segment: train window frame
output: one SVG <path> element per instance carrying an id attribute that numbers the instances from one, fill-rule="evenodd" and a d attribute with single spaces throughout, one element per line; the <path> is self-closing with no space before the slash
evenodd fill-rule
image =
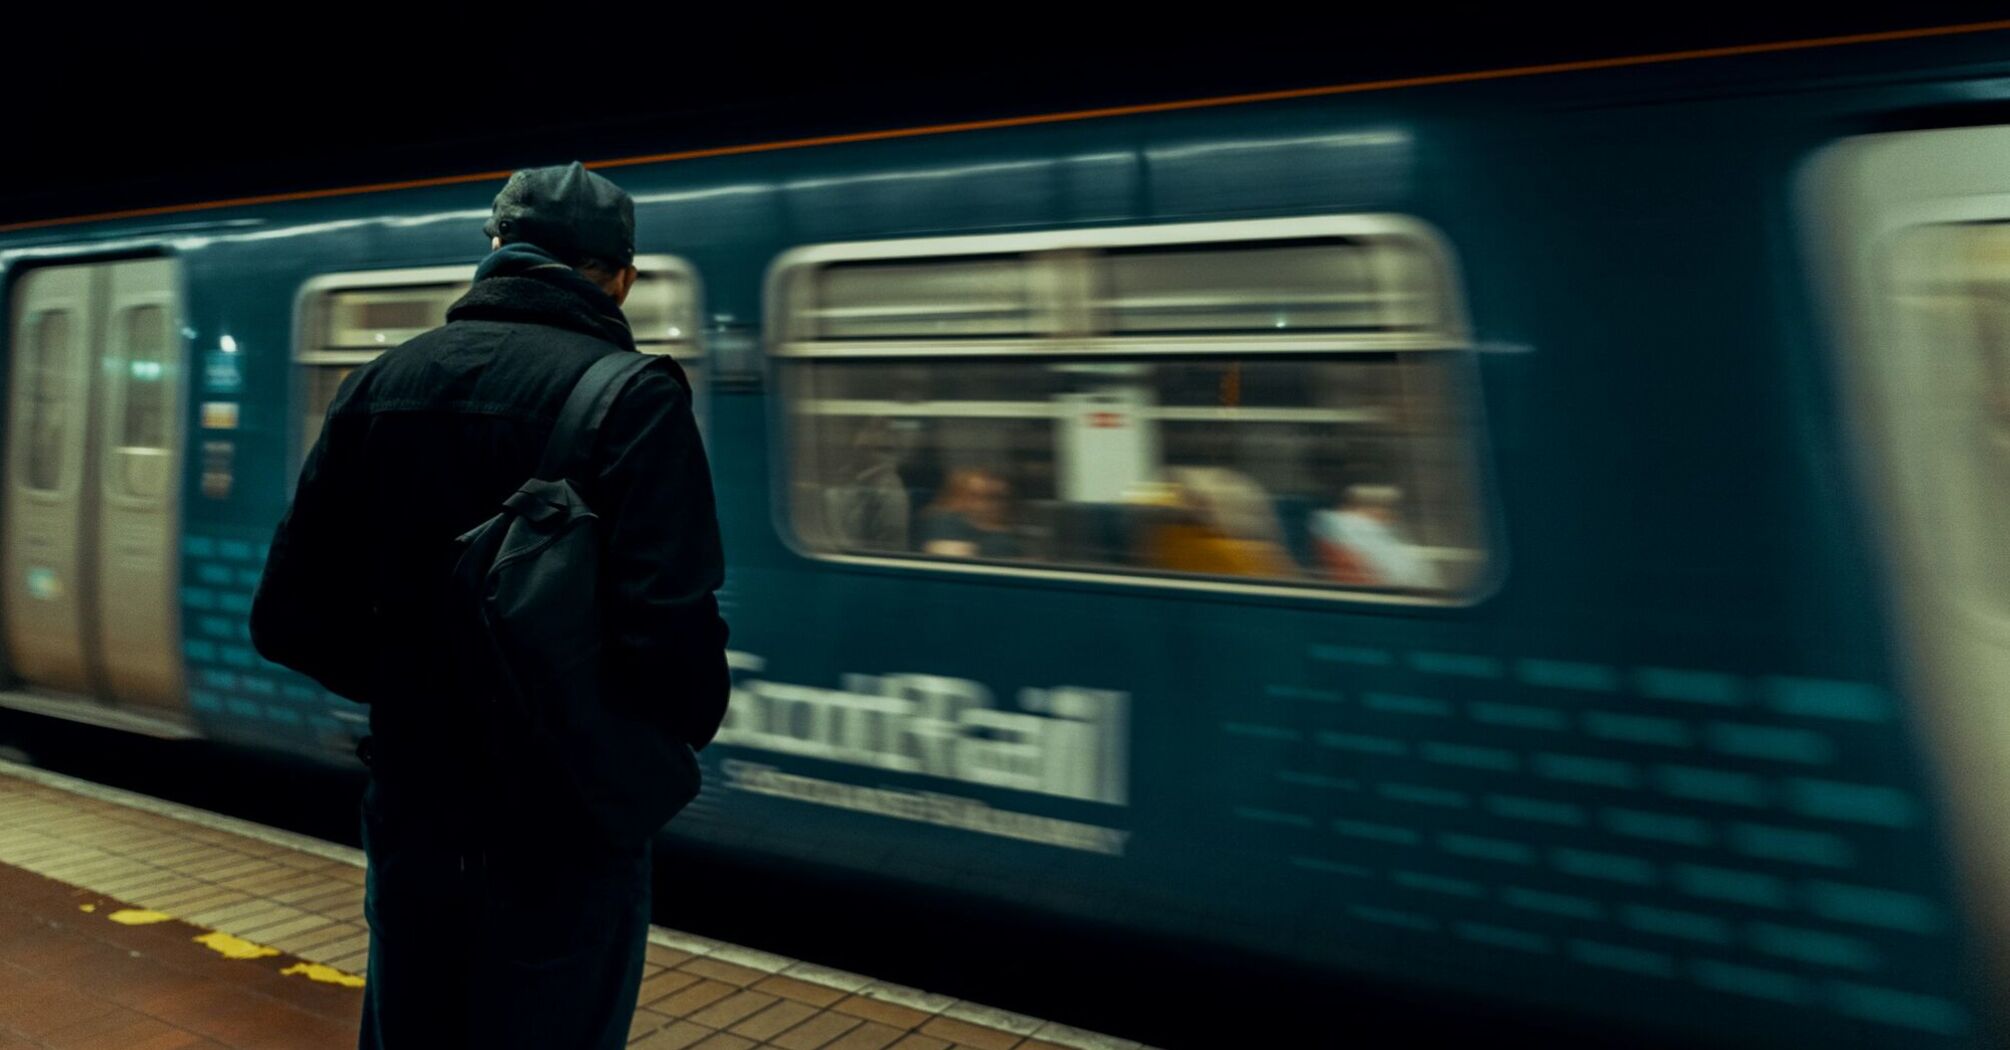
<path id="1" fill-rule="evenodd" d="M 173 471 L 179 459 L 173 429 L 181 424 L 182 400 L 175 385 L 186 345 L 176 331 L 176 306 L 172 296 L 151 297 L 107 307 L 105 341 L 116 357 L 115 382 L 104 399 L 104 431 L 99 440 L 117 457 L 158 458 L 163 489 L 156 493 L 139 492 L 131 483 L 130 470 L 106 470 L 101 480 L 104 496 L 136 506 L 158 506 L 170 499 L 169 489 L 178 483 Z M 148 445 L 129 443 L 137 383 L 133 369 L 138 363 L 130 325 L 135 316 L 150 310 L 160 312 L 158 360 L 155 375 L 146 381 L 155 383 L 155 414 L 159 443 Z"/>
<path id="2" fill-rule="evenodd" d="M 1480 377 L 1457 261 L 1449 241 L 1436 227 L 1411 215 L 1376 213 L 1192 222 L 814 244 L 786 250 L 771 261 L 764 285 L 766 386 L 776 394 L 770 421 L 772 523 L 785 547 L 810 560 L 841 565 L 975 578 L 1113 585 L 1128 589 L 1378 605 L 1469 608 L 1497 593 L 1506 562 L 1492 482 Z M 1439 353 L 1451 361 L 1443 400 L 1464 423 L 1447 431 L 1465 457 L 1464 499 L 1473 535 L 1471 574 L 1455 589 L 1418 593 L 1372 589 L 1326 580 L 1159 573 L 1112 565 L 1024 564 L 902 552 L 846 551 L 821 546 L 800 530 L 794 493 L 799 455 L 795 404 L 802 398 L 789 371 L 803 361 L 860 359 L 902 363 L 969 358 L 1175 363 L 1231 356 L 1222 345 L 1228 338 L 1240 341 L 1232 356 L 1248 361 L 1339 358 L 1346 353 Z M 1167 335 L 1134 329 L 1120 336 L 1094 333 L 1083 314 L 1081 291 L 1051 299 L 1053 330 L 1023 338 L 847 341 L 842 346 L 818 345 L 794 309 L 803 275 L 833 264 L 920 261 L 968 256 L 1036 253 L 1062 260 L 1128 249 L 1205 249 L 1215 245 L 1362 240 L 1385 239 L 1423 250 L 1436 284 L 1438 310 L 1431 326 L 1416 332 L 1254 334 L 1249 330 Z M 1090 279 L 1065 272 L 1035 290 Z M 1116 340 L 1151 348 L 1114 349 Z"/>
<path id="3" fill-rule="evenodd" d="M 332 350 L 315 346 L 317 322 L 324 317 L 322 306 L 333 294 L 380 289 L 468 286 L 473 283 L 476 263 L 318 274 L 304 281 L 295 296 L 289 408 L 288 440 L 295 469 L 305 460 L 311 444 L 306 435 L 303 415 L 317 368 L 362 366 L 384 351 Z M 634 263 L 645 279 L 657 274 L 671 274 L 690 289 L 689 335 L 660 341 L 686 351 L 669 350 L 662 352 L 686 367 L 697 366 L 703 374 L 707 360 L 705 341 L 705 288 L 697 268 L 686 258 L 666 253 L 648 253 L 636 255 Z M 694 411 L 702 438 L 708 418 L 707 382 L 693 380 Z"/>
<path id="4" fill-rule="evenodd" d="M 1873 280 L 1885 297 L 1874 329 L 1908 351 L 1919 346 L 1918 333 L 1925 323 L 1916 313 L 1892 307 L 1904 295 L 1918 293 L 1905 287 L 1900 265 L 1918 239 L 1944 231 L 1983 226 L 2010 229 L 2010 194 L 1995 194 L 1888 210 L 1883 224 L 1864 239 L 1865 260 Z M 1973 528 L 1949 527 L 1947 521 L 1964 516 L 1956 506 L 1979 496 L 1968 488 L 1972 479 L 1954 480 L 1947 472 L 1918 478 L 1894 496 L 1908 503 L 1906 512 L 1933 520 L 1940 542 L 1923 567 L 1938 583 L 1946 599 L 1970 623 L 2003 639 L 2010 639 L 2010 608 L 1999 596 L 1986 593 L 1982 582 L 1953 550 L 1971 558 L 1978 539 Z M 1948 437 L 1944 417 L 1916 424 L 1909 440 L 1932 446 L 1936 454 L 1959 457 L 1959 450 L 1944 447 Z M 1908 393 L 1947 393 L 1946 380 L 1927 365 L 1914 362 L 1904 375 Z"/>
<path id="5" fill-rule="evenodd" d="M 58 401 L 65 416 L 61 429 L 67 431 L 72 427 L 67 415 L 76 411 L 77 402 L 83 400 L 88 418 L 88 386 L 82 399 L 78 395 L 79 373 L 87 373 L 91 362 L 78 360 L 89 348 L 78 349 L 78 341 L 89 339 L 88 318 L 72 306 L 59 309 L 45 308 L 34 311 L 27 320 L 35 332 L 35 352 L 27 377 L 35 389 L 30 396 L 35 408 L 25 425 L 30 429 L 20 451 L 22 486 L 28 492 L 44 496 L 66 495 L 80 480 L 82 455 L 70 455 L 70 444 L 59 438 L 52 485 L 42 485 L 35 481 L 38 446 L 36 427 L 46 410 L 42 405 L 53 400 Z M 53 370 L 48 365 L 47 341 L 42 329 L 53 316 L 64 319 L 64 365 L 61 371 L 61 399 L 44 398 L 40 393 L 48 387 L 44 380 Z"/>

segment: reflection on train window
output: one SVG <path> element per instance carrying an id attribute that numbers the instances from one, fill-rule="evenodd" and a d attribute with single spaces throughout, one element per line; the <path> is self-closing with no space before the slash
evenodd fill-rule
<path id="1" fill-rule="evenodd" d="M 117 382 L 121 385 L 123 405 L 115 438 L 114 490 L 128 496 L 155 499 L 165 495 L 169 443 L 167 389 L 169 335 L 167 310 L 163 306 L 149 304 L 125 309 L 120 318 Z"/>
<path id="2" fill-rule="evenodd" d="M 124 368 L 125 405 L 118 443 L 121 448 L 158 450 L 167 445 L 167 427 L 164 376 L 169 364 L 166 359 L 168 339 L 166 309 L 158 304 L 129 308 L 124 315 Z"/>
<path id="3" fill-rule="evenodd" d="M 1473 589 L 1485 554 L 1472 446 L 1470 363 L 1433 244 L 1405 224 L 1357 219 L 1358 226 L 1325 238 L 1305 237 L 1299 224 L 1281 245 L 1255 237 L 1282 224 L 1249 223 L 1095 233 L 1115 243 L 1042 248 L 1029 236 L 960 239 L 958 247 L 1026 246 L 1023 251 L 944 261 L 953 276 L 933 280 L 927 255 L 846 261 L 846 245 L 806 250 L 777 268 L 777 326 L 792 448 L 790 518 L 803 544 L 832 554 L 987 562 L 1017 567 L 1239 580 L 1432 596 Z M 1157 244 L 1123 244 L 1125 234 L 1158 238 Z M 1202 243 L 1164 243 L 1167 234 L 1185 234 Z M 945 288 L 969 299 L 963 310 Z"/>
<path id="4" fill-rule="evenodd" d="M 2010 611 L 2010 551 L 2002 540 L 2010 531 L 2010 222 L 1940 224 L 1913 229 L 1897 242 L 1893 269 L 1902 315 L 1922 337 L 1909 342 L 1928 351 L 1917 363 L 1917 386 L 1933 406 L 1930 438 L 1938 467 L 1933 473 L 1928 515 L 1951 577 L 1977 590 L 1999 612 Z"/>
<path id="5" fill-rule="evenodd" d="M 448 310 L 471 286 L 473 267 L 444 267 L 421 270 L 332 275 L 311 281 L 304 306 L 303 340 L 297 356 L 304 372 L 300 405 L 301 455 L 317 440 L 327 411 L 343 381 L 360 365 L 422 333 L 446 323 Z M 663 256 L 642 256 L 635 261 L 641 274 L 623 306 L 640 351 L 677 356 L 698 387 L 696 334 L 699 324 L 695 277 L 682 261 Z"/>
<path id="6" fill-rule="evenodd" d="M 54 492 L 61 487 L 65 437 L 73 369 L 72 317 L 69 311 L 49 311 L 40 315 L 33 326 L 32 368 L 27 471 L 26 482 L 31 489 Z"/>

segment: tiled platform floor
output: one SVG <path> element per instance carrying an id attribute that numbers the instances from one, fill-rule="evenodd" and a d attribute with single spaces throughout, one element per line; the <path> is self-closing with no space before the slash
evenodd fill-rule
<path id="1" fill-rule="evenodd" d="M 23 1048 L 162 1050 L 354 1047 L 360 992 L 337 981 L 315 981 L 284 973 L 301 962 L 281 955 L 232 960 L 194 939 L 210 931 L 145 914 L 137 925 L 111 919 L 112 915 L 133 916 L 108 898 L 15 868 L 0 866 L 0 1050 Z"/>
<path id="2" fill-rule="evenodd" d="M 369 935 L 362 919 L 362 856 L 354 850 L 0 761 L 0 1048 L 179 1050 L 184 1047 L 352 1048 Z M 642 1050 L 890 1050 L 1137 1050 L 1137 1044 L 658 927 L 652 930 L 648 965 L 629 1045 Z"/>

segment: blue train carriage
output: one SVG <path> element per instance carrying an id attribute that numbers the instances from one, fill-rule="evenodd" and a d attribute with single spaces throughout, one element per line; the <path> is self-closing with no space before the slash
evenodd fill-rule
<path id="1" fill-rule="evenodd" d="M 1251 948 L 1333 971 L 1433 984 L 1750 1045 L 1974 1046 L 1990 1028 L 1981 962 L 2009 942 L 2010 847 L 1990 819 L 2007 786 L 2010 574 L 2000 544 L 2010 459 L 2010 153 L 1998 34 L 1548 76 L 1445 78 L 1444 83 L 626 166 L 647 274 L 630 311 L 646 349 L 683 356 L 696 375 L 730 551 L 736 697 L 681 835 L 750 854 L 992 896 L 1076 917 Z M 9 304 L 3 609 L 10 705 L 167 736 L 193 734 L 347 763 L 360 713 L 252 653 L 244 618 L 272 524 L 344 370 L 436 322 L 472 273 L 491 184 L 452 184 L 18 230 L 0 241 Z"/>

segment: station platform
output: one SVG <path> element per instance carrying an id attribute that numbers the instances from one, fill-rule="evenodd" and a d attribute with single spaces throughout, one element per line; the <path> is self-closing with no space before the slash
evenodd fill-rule
<path id="1" fill-rule="evenodd" d="M 358 850 L 0 760 L 0 1050 L 188 1050 L 192 1048 L 346 1050 L 355 1046 L 369 937 L 363 914 L 364 859 Z M 655 926 L 629 1046 L 643 1050 L 1064 1050 L 1143 1050 L 1140 1044 Z"/>

